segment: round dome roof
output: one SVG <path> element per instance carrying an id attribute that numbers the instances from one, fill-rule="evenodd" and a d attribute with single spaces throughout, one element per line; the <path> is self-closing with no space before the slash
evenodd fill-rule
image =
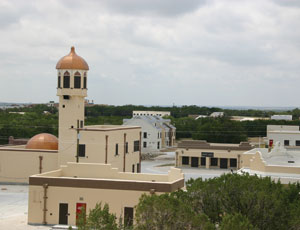
<path id="1" fill-rule="evenodd" d="M 89 67 L 85 60 L 81 57 L 76 54 L 75 51 L 75 49 L 72 45 L 70 53 L 59 60 L 56 66 L 56 69 L 72 69 L 85 70 L 89 70 Z"/>
<path id="2" fill-rule="evenodd" d="M 54 150 L 58 150 L 58 141 L 57 137 L 51 134 L 46 133 L 42 133 L 34 136 L 27 142 L 26 149 L 39 149 Z"/>

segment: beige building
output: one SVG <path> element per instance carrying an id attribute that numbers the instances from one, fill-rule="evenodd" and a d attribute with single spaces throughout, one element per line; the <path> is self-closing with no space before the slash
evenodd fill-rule
<path id="1" fill-rule="evenodd" d="M 57 95 L 59 98 L 59 139 L 50 134 L 40 134 L 33 137 L 28 141 L 27 145 L 14 145 L 14 141 L 10 141 L 10 145 L 0 147 L 0 182 L 11 183 L 28 183 L 29 176 L 35 174 L 58 169 L 60 165 L 64 165 L 68 162 L 99 163 L 111 164 L 115 168 L 124 172 L 140 172 L 141 158 L 141 128 L 136 126 L 116 126 L 104 125 L 84 126 L 84 110 L 85 98 L 87 95 L 87 74 L 89 67 L 85 60 L 76 54 L 73 46 L 70 53 L 66 56 L 60 59 L 56 66 L 58 73 Z"/>
<path id="2" fill-rule="evenodd" d="M 172 168 L 167 175 L 147 174 L 140 174 L 121 172 L 107 164 L 75 163 L 69 163 L 57 170 L 33 176 L 30 177 L 29 190 L 28 224 L 51 224 L 76 225 L 76 215 L 80 213 L 82 206 L 87 210 L 94 208 L 97 203 L 108 203 L 111 212 L 124 219 L 125 223 L 131 223 L 134 216 L 134 208 L 138 203 L 139 199 L 142 194 L 159 194 L 167 192 L 172 192 L 182 188 L 184 185 L 184 177 L 180 169 Z"/>
<path id="3" fill-rule="evenodd" d="M 292 183 L 296 182 L 300 182 L 300 151 L 298 150 L 285 148 L 283 144 L 279 142 L 277 142 L 272 150 L 265 148 L 256 148 L 246 152 L 243 154 L 244 158 L 244 163 L 242 168 L 237 173 L 242 173 L 246 172 L 252 175 L 258 175 L 262 177 L 268 176 L 275 180 L 280 180 L 284 184 Z"/>
<path id="4" fill-rule="evenodd" d="M 207 143 L 206 141 L 196 140 L 191 141 L 182 141 L 178 143 L 178 147 L 176 151 L 176 166 L 179 167 L 185 166 L 199 168 L 220 168 L 227 169 L 227 168 L 238 169 L 243 165 L 242 155 L 244 152 L 253 148 L 248 142 L 242 142 L 239 144 L 229 144 Z"/>

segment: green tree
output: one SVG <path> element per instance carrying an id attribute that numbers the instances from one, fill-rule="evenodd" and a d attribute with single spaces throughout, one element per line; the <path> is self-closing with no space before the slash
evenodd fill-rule
<path id="1" fill-rule="evenodd" d="M 205 214 L 197 214 L 193 212 L 189 205 L 182 200 L 177 197 L 176 193 L 171 194 L 155 195 L 143 195 L 140 199 L 139 204 L 137 205 L 135 217 L 136 223 L 135 230 L 183 230 L 187 229 L 191 230 L 195 229 L 200 230 L 211 230 L 215 229 L 213 224 L 209 220 Z"/>
<path id="2" fill-rule="evenodd" d="M 110 213 L 108 204 L 104 204 L 103 209 L 101 203 L 97 203 L 99 204 L 96 204 L 95 208 L 90 210 L 88 216 L 86 216 L 86 211 L 83 209 L 80 214 L 79 214 L 77 223 L 78 227 L 79 230 L 118 230 L 118 226 L 116 220 L 117 219 L 115 215 Z"/>
<path id="3" fill-rule="evenodd" d="M 247 217 L 244 216 L 239 213 L 236 213 L 232 215 L 231 214 L 225 215 L 223 219 L 222 218 L 221 226 L 220 230 L 258 230 L 258 229 L 253 227 L 253 226 L 250 222 Z"/>

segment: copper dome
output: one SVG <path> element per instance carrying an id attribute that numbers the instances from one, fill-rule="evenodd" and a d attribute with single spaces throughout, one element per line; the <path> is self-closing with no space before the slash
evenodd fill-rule
<path id="1" fill-rule="evenodd" d="M 89 67 L 85 60 L 81 57 L 76 54 L 75 52 L 75 48 L 73 47 L 71 47 L 71 49 L 70 53 L 59 60 L 56 66 L 56 69 L 72 69 L 85 70 L 89 70 Z"/>
<path id="2" fill-rule="evenodd" d="M 46 133 L 42 133 L 34 136 L 29 140 L 26 146 L 26 149 L 39 149 L 54 150 L 58 150 L 58 141 L 57 137 L 51 134 Z"/>

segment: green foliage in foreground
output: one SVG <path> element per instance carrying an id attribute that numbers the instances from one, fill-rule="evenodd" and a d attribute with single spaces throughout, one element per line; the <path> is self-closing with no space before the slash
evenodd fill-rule
<path id="1" fill-rule="evenodd" d="M 135 208 L 135 225 L 130 229 L 139 230 L 208 230 L 283 230 L 287 229 L 292 230 L 300 230 L 300 184 L 295 184 L 283 185 L 279 182 L 277 183 L 268 178 L 260 178 L 255 176 L 232 174 L 227 174 L 220 177 L 207 180 L 197 179 L 188 181 L 186 186 L 187 190 L 185 191 L 180 190 L 169 194 L 155 195 L 142 195 L 138 204 Z M 114 214 L 111 219 L 106 217 L 110 215 L 108 207 L 98 211 L 91 211 L 93 218 L 88 217 L 86 221 L 87 225 L 92 222 L 97 223 L 102 222 L 104 218 L 106 223 L 114 223 L 110 226 L 117 226 Z M 105 228 L 112 229 L 125 230 L 124 226 L 119 225 L 117 228 Z M 94 223 L 93 228 L 83 228 L 86 229 L 104 229 L 96 227 Z M 96 206 L 95 210 L 99 210 L 99 206 Z"/>

